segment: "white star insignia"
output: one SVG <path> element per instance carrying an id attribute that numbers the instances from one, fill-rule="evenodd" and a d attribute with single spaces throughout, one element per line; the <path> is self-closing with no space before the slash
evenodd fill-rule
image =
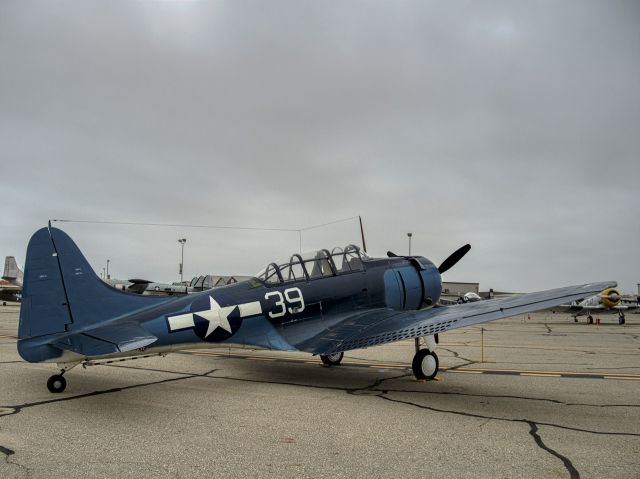
<path id="1" fill-rule="evenodd" d="M 194 312 L 193 314 L 208 321 L 208 327 L 205 338 L 210 335 L 219 327 L 230 333 L 233 332 L 228 321 L 228 315 L 238 306 L 231 306 L 221 307 L 210 295 L 210 310 Z"/>

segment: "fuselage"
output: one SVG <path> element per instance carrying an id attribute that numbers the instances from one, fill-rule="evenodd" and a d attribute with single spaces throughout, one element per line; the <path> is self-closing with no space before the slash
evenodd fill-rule
<path id="1" fill-rule="evenodd" d="M 437 302 L 441 293 L 441 279 L 437 267 L 430 261 L 423 257 L 364 258 L 358 267 L 337 269 L 332 265 L 332 270 L 316 275 L 308 273 L 298 279 L 287 279 L 279 274 L 268 279 L 256 277 L 242 282 L 154 304 L 131 315 L 125 319 L 140 324 L 158 340 L 146 348 L 98 357 L 127 356 L 197 347 L 210 347 L 217 343 L 283 350 L 313 351 L 315 342 L 320 338 L 325 340 L 347 315 L 374 308 L 401 310 L 415 310 L 429 307 Z M 48 346 L 44 346 L 44 337 L 19 340 L 19 353 L 27 361 L 45 361 L 64 362 L 95 358 L 67 351 L 60 355 Z M 62 339 L 79 331 L 73 330 L 59 334 Z"/>
<path id="2" fill-rule="evenodd" d="M 207 291 L 177 301 L 188 303 L 178 312 L 168 304 L 167 311 L 160 317 L 144 322 L 144 327 L 159 338 L 156 346 L 189 344 L 204 346 L 222 342 L 239 345 L 284 350 L 313 350 L 314 339 L 339 323 L 344 316 L 352 314 L 359 309 L 388 308 L 397 310 L 420 309 L 436 303 L 441 293 L 441 279 L 436 267 L 428 260 L 421 258 L 424 269 L 420 269 L 404 258 L 364 259 L 362 271 L 354 271 L 328 276 L 287 281 L 266 282 L 257 278 Z M 227 317 L 231 331 L 218 327 L 208 335 L 210 322 L 197 313 L 211 311 L 211 298 L 223 309 L 230 308 Z M 192 328 L 190 322 L 182 329 L 172 327 L 172 317 L 194 313 Z"/>

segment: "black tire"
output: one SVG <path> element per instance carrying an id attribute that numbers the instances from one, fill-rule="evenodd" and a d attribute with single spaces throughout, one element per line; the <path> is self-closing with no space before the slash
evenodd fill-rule
<path id="1" fill-rule="evenodd" d="M 619 317 L 619 325 L 624 325 L 625 323 L 625 317 L 626 316 L 622 315 L 620 316 Z"/>
<path id="2" fill-rule="evenodd" d="M 434 379 L 438 372 L 439 368 L 439 361 L 437 355 L 427 349 L 420 349 L 415 355 L 412 364 L 412 368 L 415 378 L 421 380 Z"/>
<path id="3" fill-rule="evenodd" d="M 54 375 L 49 378 L 47 382 L 47 386 L 48 390 L 52 393 L 60 393 L 64 391 L 66 387 L 66 382 L 65 378 L 61 375 Z"/>
<path id="4" fill-rule="evenodd" d="M 590 314 L 587 318 L 588 325 L 589 324 L 593 324 L 593 318 Z"/>
<path id="5" fill-rule="evenodd" d="M 330 366 L 335 366 L 340 365 L 341 362 L 344 356 L 344 352 L 339 352 L 341 353 L 336 353 L 328 355 L 320 355 L 321 360 L 325 365 Z"/>

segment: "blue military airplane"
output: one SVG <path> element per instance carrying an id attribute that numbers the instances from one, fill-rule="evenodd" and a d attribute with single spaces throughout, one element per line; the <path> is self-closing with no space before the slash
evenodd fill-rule
<path id="1" fill-rule="evenodd" d="M 270 263 L 262 272 L 246 281 L 182 297 L 143 296 L 115 290 L 99 279 L 71 238 L 61 230 L 50 226 L 36 231 L 28 244 L 19 327 L 18 352 L 26 362 L 56 362 L 61 372 L 50 377 L 46 385 L 52 393 L 63 392 L 66 386 L 65 372 L 79 364 L 95 364 L 115 358 L 135 358 L 221 343 L 289 351 L 301 351 L 318 355 L 326 365 L 339 365 L 345 351 L 407 339 L 415 339 L 416 350 L 412 365 L 416 379 L 433 379 L 440 365 L 435 351 L 438 334 L 445 331 L 552 307 L 584 297 L 614 286 L 615 282 L 593 283 L 498 299 L 435 308 L 441 293 L 441 275 L 461 259 L 471 248 L 468 244 L 457 250 L 438 267 L 422 256 L 399 256 L 389 252 L 386 258 L 372 258 L 355 246 L 318 251 L 311 254 L 293 254 L 288 261 Z"/>

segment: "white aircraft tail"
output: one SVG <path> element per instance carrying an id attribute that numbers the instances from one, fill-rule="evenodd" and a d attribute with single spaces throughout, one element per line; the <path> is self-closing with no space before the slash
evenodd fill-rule
<path id="1" fill-rule="evenodd" d="M 2 279 L 9 281 L 14 284 L 22 285 L 23 280 L 23 271 L 19 268 L 17 264 L 14 256 L 7 256 L 5 259 L 5 264 Z"/>

